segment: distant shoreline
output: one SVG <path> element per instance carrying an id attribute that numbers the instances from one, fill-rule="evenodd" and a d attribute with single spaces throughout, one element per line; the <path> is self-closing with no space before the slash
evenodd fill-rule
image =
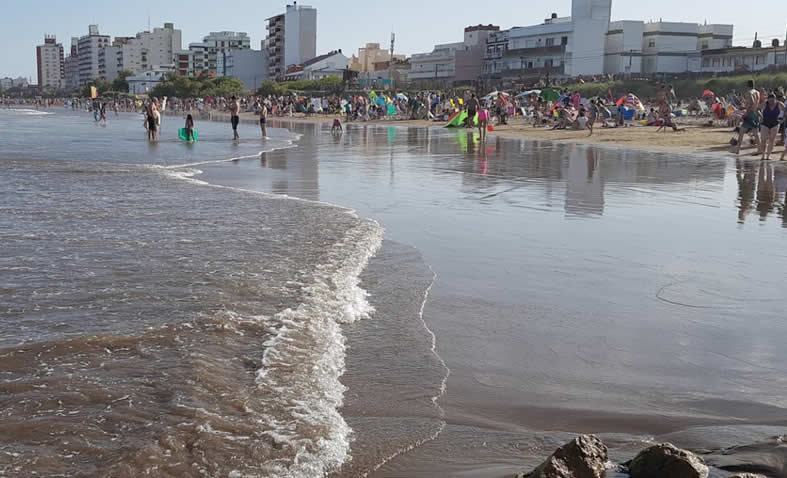
<path id="1" fill-rule="evenodd" d="M 509 121 L 510 125 L 494 126 L 494 132 L 489 133 L 488 138 L 497 137 L 601 146 L 643 151 L 712 154 L 734 157 L 730 150 L 729 141 L 733 134 L 731 127 L 710 127 L 693 124 L 678 124 L 687 130 L 680 132 L 666 131 L 657 132 L 658 127 L 634 126 L 619 128 L 596 128 L 592 136 L 588 136 L 588 131 L 572 130 L 552 130 L 548 128 L 535 128 L 518 118 Z M 443 128 L 444 123 L 424 120 L 377 120 L 366 122 L 355 122 L 350 124 L 378 126 L 419 127 L 426 128 Z M 267 119 L 272 123 L 290 123 L 331 124 L 337 115 L 316 115 L 310 116 L 277 117 L 271 116 Z M 211 112 L 201 116 L 214 121 L 229 122 L 229 113 Z M 253 113 L 241 113 L 241 122 L 245 124 L 257 124 L 258 116 Z M 740 153 L 742 158 L 751 158 L 751 153 L 756 153 L 757 149 L 746 144 Z M 771 157 L 780 157 L 783 147 L 777 145 Z M 471 131 L 470 129 L 452 129 L 456 132 Z M 474 127 L 473 132 L 479 131 Z"/>

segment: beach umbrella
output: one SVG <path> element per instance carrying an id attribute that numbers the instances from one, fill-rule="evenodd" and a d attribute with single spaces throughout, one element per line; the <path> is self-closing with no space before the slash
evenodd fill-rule
<path id="1" fill-rule="evenodd" d="M 550 88 L 546 88 L 541 90 L 540 95 L 547 101 L 557 101 L 560 97 L 560 95 L 558 91 L 554 89 Z"/>
<path id="2" fill-rule="evenodd" d="M 714 92 L 708 89 L 705 89 L 702 95 L 703 98 L 711 96 L 711 97 L 715 97 L 715 96 Z"/>
<path id="3" fill-rule="evenodd" d="M 541 94 L 541 90 L 535 89 L 531 90 L 525 91 L 517 95 L 516 94 L 516 98 L 520 98 L 529 96 L 533 94 L 537 95 Z"/>
<path id="4" fill-rule="evenodd" d="M 626 97 L 627 96 L 623 95 L 616 101 L 616 105 L 618 106 L 622 106 L 624 105 L 626 100 Z"/>
<path id="5" fill-rule="evenodd" d="M 399 100 L 408 101 L 408 97 L 402 93 L 397 93 L 396 98 Z"/>
<path id="6" fill-rule="evenodd" d="M 625 106 L 628 108 L 640 111 L 642 111 L 645 109 L 640 100 L 637 96 L 633 94 L 626 95 Z"/>

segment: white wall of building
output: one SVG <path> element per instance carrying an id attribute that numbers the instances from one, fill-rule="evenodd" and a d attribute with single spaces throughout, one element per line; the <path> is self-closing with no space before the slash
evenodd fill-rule
<path id="1" fill-rule="evenodd" d="M 644 21 L 617 21 L 610 23 L 609 30 L 606 37 L 604 73 L 613 74 L 637 74 L 641 72 L 642 64 L 642 41 L 644 29 Z"/>
<path id="2" fill-rule="evenodd" d="M 266 52 L 254 50 L 235 50 L 224 54 L 226 57 L 226 65 L 225 76 L 233 77 L 239 79 L 247 89 L 257 89 L 268 79 L 268 65 Z"/>
<path id="3" fill-rule="evenodd" d="M 60 89 L 64 87 L 64 50 L 62 44 L 56 42 L 55 37 L 47 37 L 44 44 L 37 47 L 38 73 L 38 81 L 39 87 L 46 88 Z"/>
<path id="4" fill-rule="evenodd" d="M 284 66 L 297 65 L 302 64 L 316 56 L 317 10 L 313 6 L 297 5 L 287 5 L 285 14 L 284 37 Z"/>
<path id="5" fill-rule="evenodd" d="M 168 73 L 173 70 L 167 68 L 157 68 L 159 69 L 149 70 L 127 78 L 129 86 L 129 93 L 134 94 L 148 94 L 158 84 L 164 81 Z"/>
<path id="6" fill-rule="evenodd" d="M 411 65 L 411 70 L 408 76 L 409 80 L 416 80 L 435 79 L 446 80 L 453 79 L 456 73 L 455 60 L 455 53 L 457 49 L 464 48 L 464 42 L 436 45 L 434 49 L 431 53 L 419 54 L 412 55 L 410 59 Z"/>
<path id="7" fill-rule="evenodd" d="M 573 42 L 568 44 L 571 56 L 567 59 L 565 73 L 570 76 L 602 74 L 604 70 L 604 58 L 606 38 L 611 17 L 611 0 L 572 0 L 572 22 L 574 30 Z"/>
<path id="8" fill-rule="evenodd" d="M 78 42 L 79 62 L 79 78 L 80 86 L 88 84 L 91 81 L 99 77 L 99 50 L 104 47 L 109 46 L 110 37 L 106 35 L 100 35 L 98 25 L 89 25 L 89 34 L 79 38 Z"/>

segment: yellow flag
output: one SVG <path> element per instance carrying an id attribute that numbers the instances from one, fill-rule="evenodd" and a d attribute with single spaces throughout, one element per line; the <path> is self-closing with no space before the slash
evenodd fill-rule
<path id="1" fill-rule="evenodd" d="M 95 86 L 91 86 L 90 88 L 91 94 L 91 98 L 97 98 L 98 96 L 98 92 Z"/>

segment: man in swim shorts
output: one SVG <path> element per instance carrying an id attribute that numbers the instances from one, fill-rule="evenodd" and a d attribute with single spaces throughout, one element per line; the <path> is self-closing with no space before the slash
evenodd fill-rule
<path id="1" fill-rule="evenodd" d="M 238 140 L 239 136 L 237 130 L 239 123 L 240 118 L 239 117 L 240 106 L 239 102 L 235 96 L 232 96 L 231 99 L 230 110 L 231 118 L 231 122 L 234 136 L 234 140 Z"/>
<path id="2" fill-rule="evenodd" d="M 755 89 L 754 80 L 748 80 L 749 92 L 743 95 L 743 101 L 746 112 L 739 130 L 739 135 L 736 147 L 735 154 L 739 154 L 743 140 L 747 132 L 752 131 L 756 143 L 758 147 L 758 155 L 760 151 L 759 131 L 761 122 L 760 107 L 761 96 L 759 91 Z"/>

